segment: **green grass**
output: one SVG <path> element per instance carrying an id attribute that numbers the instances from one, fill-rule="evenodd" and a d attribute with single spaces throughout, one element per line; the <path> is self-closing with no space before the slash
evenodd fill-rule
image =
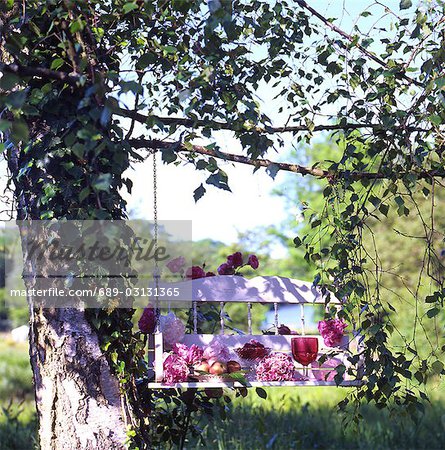
<path id="1" fill-rule="evenodd" d="M 28 347 L 26 343 L 16 343 L 4 339 L 0 341 L 0 401 L 8 400 L 12 397 L 22 398 L 31 395 L 33 391 L 32 384 L 32 374 L 29 361 Z"/>
<path id="2" fill-rule="evenodd" d="M 348 390 L 337 388 L 269 388 L 267 400 L 261 399 L 251 390 L 247 398 L 234 398 L 229 407 L 228 418 L 225 422 L 218 418 L 203 425 L 205 446 L 195 441 L 188 443 L 187 450 L 206 448 L 214 450 L 246 450 L 337 449 L 392 449 L 396 450 L 423 449 L 445 449 L 445 385 L 436 383 L 431 389 L 432 404 L 426 406 L 426 415 L 417 426 L 407 417 L 391 416 L 388 411 L 380 411 L 368 406 L 363 408 L 363 419 L 357 428 L 352 427 L 346 428 L 342 425 L 342 418 L 337 414 L 335 406 L 346 394 Z M 16 344 L 0 339 L 0 439 L 0 450 L 32 450 L 35 446 L 36 429 L 35 410 L 32 394 L 32 381 L 26 344 Z"/>
<path id="3" fill-rule="evenodd" d="M 0 337 L 0 450 L 31 450 L 36 448 L 36 418 L 32 382 L 32 374 L 29 362 L 28 347 L 26 343 L 18 344 Z"/>
<path id="4" fill-rule="evenodd" d="M 433 405 L 427 408 L 426 415 L 417 426 L 408 417 L 390 416 L 389 411 L 381 411 L 369 406 L 363 408 L 362 413 L 364 418 L 357 427 L 352 426 L 347 428 L 342 425 L 342 418 L 336 412 L 335 406 L 345 393 L 343 389 L 331 388 L 306 388 L 268 388 L 268 400 L 260 400 L 252 391 L 247 399 L 237 399 L 233 402 L 227 422 L 216 420 L 205 425 L 203 437 L 208 448 L 221 450 L 280 449 L 404 449 L 425 449 L 432 450 L 445 448 L 445 404 L 438 399 Z M 205 448 L 194 441 L 188 448 Z"/>

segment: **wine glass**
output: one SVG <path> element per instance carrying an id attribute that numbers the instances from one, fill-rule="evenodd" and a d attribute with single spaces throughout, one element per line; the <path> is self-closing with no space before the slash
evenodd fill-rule
<path id="1" fill-rule="evenodd" d="M 305 367 L 306 376 L 308 376 L 308 371 L 307 366 L 311 363 L 317 359 L 318 353 L 318 338 L 314 337 L 297 337 L 291 339 L 291 348 L 294 359 Z"/>

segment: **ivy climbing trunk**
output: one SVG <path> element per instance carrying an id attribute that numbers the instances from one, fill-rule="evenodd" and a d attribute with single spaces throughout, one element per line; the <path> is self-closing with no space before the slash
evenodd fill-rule
<path id="1" fill-rule="evenodd" d="M 88 320 L 87 311 L 80 307 L 64 308 L 42 307 L 42 299 L 28 295 L 30 318 L 29 348 L 34 381 L 36 405 L 38 414 L 40 447 L 43 450 L 104 450 L 125 448 L 127 416 L 130 410 L 127 403 L 122 400 L 117 377 L 113 373 L 110 363 L 101 347 L 98 333 Z M 14 180 L 18 219 L 26 222 L 19 222 L 24 262 L 25 282 L 28 291 L 39 285 L 35 272 L 48 273 L 51 263 L 47 258 L 37 261 L 34 256 L 27 254 L 29 234 L 28 224 L 40 218 L 41 211 L 38 200 L 42 193 L 40 182 L 42 174 L 37 172 L 35 176 L 19 177 L 20 166 L 28 164 L 30 156 L 19 147 L 9 149 L 8 162 L 12 180 Z M 46 172 L 46 176 L 51 175 L 56 186 L 61 180 Z M 81 303 L 72 299 L 74 306 Z"/>

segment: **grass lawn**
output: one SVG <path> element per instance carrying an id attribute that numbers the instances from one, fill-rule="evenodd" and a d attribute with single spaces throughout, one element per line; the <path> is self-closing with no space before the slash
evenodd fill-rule
<path id="1" fill-rule="evenodd" d="M 225 422 L 216 420 L 206 425 L 204 431 L 204 438 L 208 448 L 222 450 L 277 449 L 281 450 L 294 449 L 398 449 L 402 450 L 415 449 L 445 449 L 445 403 L 438 398 L 426 409 L 426 413 L 422 421 L 417 426 L 408 417 L 392 416 L 386 411 L 381 411 L 369 406 L 362 408 L 363 419 L 358 426 L 345 428 L 342 424 L 342 417 L 336 413 L 335 405 L 344 395 L 345 391 L 340 388 L 272 388 L 268 389 L 268 400 L 261 400 L 252 391 L 247 399 L 236 399 L 232 404 L 229 419 Z M 201 448 L 195 441 L 189 448 Z"/>
<path id="2" fill-rule="evenodd" d="M 36 430 L 35 409 L 32 385 L 32 374 L 29 362 L 28 348 L 27 344 L 18 344 L 8 340 L 4 335 L 0 335 L 0 450 L 33 450 L 36 446 Z"/>
<path id="3" fill-rule="evenodd" d="M 198 442 L 190 442 L 186 449 L 208 448 L 214 450 L 253 450 L 270 449 L 279 450 L 302 449 L 368 449 L 372 450 L 389 449 L 405 450 L 414 449 L 445 449 L 445 385 L 433 385 L 431 394 L 432 404 L 426 406 L 426 413 L 422 421 L 416 425 L 408 417 L 391 416 L 388 411 L 380 411 L 369 406 L 363 408 L 363 419 L 357 427 L 344 428 L 341 418 L 334 407 L 348 391 L 341 388 L 269 388 L 268 397 L 265 401 L 251 391 L 247 398 L 234 398 L 229 410 L 227 420 L 223 421 L 218 418 L 203 425 L 205 445 Z M 0 337 L 0 450 L 31 450 L 35 448 L 36 425 L 31 376 L 26 344 L 15 344 Z"/>

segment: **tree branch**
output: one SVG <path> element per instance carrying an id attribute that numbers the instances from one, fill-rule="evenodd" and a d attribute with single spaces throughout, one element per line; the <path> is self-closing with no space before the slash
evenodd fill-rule
<path id="1" fill-rule="evenodd" d="M 297 0 L 298 5 L 307 10 L 316 17 L 320 20 L 328 27 L 335 32 L 339 34 L 350 42 L 354 44 L 361 52 L 380 65 L 385 68 L 389 68 L 387 64 L 380 58 L 375 55 L 369 51 L 364 47 L 358 43 L 353 42 L 355 41 L 354 37 L 348 34 L 333 24 L 317 11 L 313 8 L 307 4 L 306 0 Z M 411 83 L 419 87 L 423 87 L 423 84 L 404 74 L 400 74 L 403 78 Z"/>
<path id="2" fill-rule="evenodd" d="M 23 66 L 16 64 L 8 64 L 0 63 L 0 71 L 15 74 L 21 76 L 26 76 L 37 77 L 56 80 L 62 81 L 71 85 L 77 85 L 81 78 L 80 76 L 74 75 L 59 71 L 56 71 L 41 67 L 31 67 Z"/>
<path id="3" fill-rule="evenodd" d="M 176 125 L 190 127 L 209 127 L 215 130 L 223 130 L 236 131 L 232 124 L 217 121 L 195 120 L 186 118 L 150 116 L 139 113 L 133 110 L 126 110 L 122 108 L 118 108 L 112 112 L 122 117 L 126 117 L 144 124 L 151 120 L 158 121 L 165 125 Z M 253 127 L 251 131 L 268 134 L 282 133 L 289 132 L 295 133 L 308 131 L 309 132 L 362 129 L 367 128 L 374 130 L 380 130 L 384 131 L 387 128 L 380 124 L 352 123 L 344 124 L 326 124 L 309 127 L 305 125 L 287 126 L 283 126 L 275 127 L 267 125 L 263 127 L 259 126 Z M 23 66 L 16 64 L 8 64 L 0 63 L 0 71 L 11 73 L 21 76 L 30 76 L 56 80 L 65 82 L 76 87 L 81 80 L 81 76 L 53 70 L 41 67 L 33 67 Z M 396 126 L 391 129 L 400 129 L 411 132 L 426 132 L 431 131 L 420 127 L 408 126 Z"/>
<path id="4" fill-rule="evenodd" d="M 128 141 L 133 148 L 137 149 L 166 150 L 172 150 L 176 152 L 183 152 L 196 153 L 238 163 L 267 168 L 271 166 L 275 166 L 280 170 L 287 171 L 303 175 L 309 175 L 320 178 L 325 178 L 332 180 L 340 178 L 344 178 L 356 180 L 369 179 L 367 180 L 386 179 L 390 178 L 394 175 L 388 175 L 383 173 L 375 172 L 330 171 L 318 168 L 302 166 L 297 164 L 277 162 L 266 159 L 252 159 L 246 156 L 233 154 L 219 151 L 203 146 L 195 145 L 188 147 L 179 142 L 168 142 L 159 140 L 139 139 L 133 139 Z M 432 171 L 425 171 L 400 173 L 398 177 L 403 177 L 403 175 L 414 174 L 420 179 L 430 179 L 436 177 L 445 178 L 445 171 Z"/>
<path id="5" fill-rule="evenodd" d="M 223 130 L 236 131 L 232 124 L 209 120 L 204 120 L 200 119 L 196 120 L 186 118 L 172 117 L 162 117 L 154 115 L 145 115 L 133 110 L 127 110 L 120 108 L 113 111 L 115 114 L 132 119 L 144 124 L 150 121 L 157 121 L 165 125 L 176 125 L 188 127 L 209 127 L 214 130 Z M 382 124 L 351 123 L 344 124 L 330 124 L 316 125 L 312 128 L 305 125 L 287 126 L 281 126 L 277 127 L 269 126 L 260 127 L 262 126 L 253 127 L 251 131 L 268 134 L 291 132 L 295 133 L 309 131 L 322 131 L 351 130 L 369 128 L 375 130 L 387 130 Z M 411 126 L 406 127 L 402 126 L 395 126 L 390 129 L 398 129 L 411 132 L 429 132 L 432 130 L 427 130 L 423 128 Z M 246 133 L 250 130 L 245 129 Z"/>

